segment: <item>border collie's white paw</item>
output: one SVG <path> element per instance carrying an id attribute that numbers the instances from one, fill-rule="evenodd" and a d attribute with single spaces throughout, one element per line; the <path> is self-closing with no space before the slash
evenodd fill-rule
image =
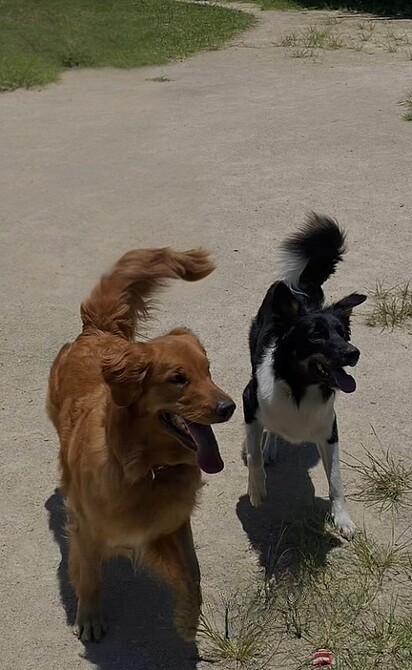
<path id="1" fill-rule="evenodd" d="M 263 500 L 266 496 L 266 476 L 263 468 L 258 470 L 249 470 L 248 489 L 248 493 L 252 506 L 258 507 L 262 504 Z"/>
<path id="2" fill-rule="evenodd" d="M 344 538 L 348 540 L 352 540 L 355 534 L 356 530 L 356 526 L 352 520 L 346 508 L 339 504 L 332 504 L 332 509 L 331 514 L 334 524 L 339 532 Z"/>
<path id="3" fill-rule="evenodd" d="M 270 434 L 268 432 L 262 452 L 264 464 L 268 465 L 275 462 L 277 454 L 277 440 L 276 435 Z"/>

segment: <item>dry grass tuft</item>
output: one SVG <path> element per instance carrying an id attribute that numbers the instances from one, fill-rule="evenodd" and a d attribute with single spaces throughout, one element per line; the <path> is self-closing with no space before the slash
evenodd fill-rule
<path id="1" fill-rule="evenodd" d="M 391 287 L 385 287 L 381 282 L 377 282 L 375 289 L 368 292 L 373 306 L 372 312 L 367 317 L 366 324 L 372 327 L 379 326 L 383 329 L 387 328 L 392 330 L 396 327 L 404 326 L 412 317 L 412 292 L 409 282 Z M 412 111 L 412 102 L 411 104 L 411 113 Z"/>
<path id="2" fill-rule="evenodd" d="M 266 663 L 275 655 L 276 651 L 269 640 L 268 631 L 272 629 L 271 614 L 265 603 L 261 588 L 259 587 L 253 592 L 238 592 L 226 597 L 222 596 L 220 602 L 211 607 L 210 604 L 204 608 L 199 628 L 199 635 L 205 642 L 205 656 L 212 662 L 224 661 L 245 668 L 254 667 L 258 664 Z"/>
<path id="3" fill-rule="evenodd" d="M 407 121 L 412 121 L 412 91 L 406 95 L 404 99 L 400 100 L 399 103 L 401 106 L 405 107 L 406 110 L 402 118 Z M 412 52 L 411 52 L 409 57 L 411 61 L 412 59 Z"/>
<path id="4" fill-rule="evenodd" d="M 295 54 L 298 49 L 299 57 L 312 56 L 311 50 L 317 53 L 328 50 L 335 50 L 344 48 L 366 53 L 386 52 L 393 54 L 405 55 L 410 59 L 410 52 L 408 48 L 412 42 L 412 36 L 406 32 L 398 32 L 393 29 L 388 22 L 377 22 L 371 19 L 358 22 L 354 22 L 349 18 L 345 19 L 341 18 L 335 20 L 332 16 L 315 25 L 310 25 L 302 30 L 286 33 L 277 46 L 289 48 L 289 55 L 296 57 Z"/>
<path id="5" fill-rule="evenodd" d="M 289 56 L 297 58 L 312 57 L 316 55 L 317 50 L 325 49 L 334 50 L 339 49 L 345 46 L 342 36 L 332 29 L 331 23 L 323 25 L 311 25 L 304 29 L 298 32 L 293 31 L 284 35 L 278 46 L 289 48 Z"/>
<path id="6" fill-rule="evenodd" d="M 362 460 L 352 456 L 351 461 L 346 463 L 357 475 L 358 481 L 357 489 L 351 498 L 370 506 L 375 506 L 381 511 L 397 511 L 401 508 L 409 507 L 412 503 L 412 464 L 410 465 L 392 455 L 389 450 L 385 450 L 374 430 L 372 429 L 379 444 L 381 454 L 377 455 L 364 447 L 365 459 Z"/>

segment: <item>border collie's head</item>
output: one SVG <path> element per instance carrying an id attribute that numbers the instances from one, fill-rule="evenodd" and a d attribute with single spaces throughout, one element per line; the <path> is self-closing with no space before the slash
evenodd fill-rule
<path id="1" fill-rule="evenodd" d="M 353 308 L 366 300 L 366 296 L 354 293 L 327 307 L 323 307 L 321 299 L 313 300 L 309 289 L 307 294 L 300 290 L 295 292 L 282 282 L 278 282 L 272 295 L 272 307 L 276 321 L 278 335 L 275 355 L 276 373 L 294 388 L 315 384 L 319 384 L 334 390 L 340 389 L 346 393 L 355 392 L 356 384 L 352 376 L 346 373 L 343 367 L 356 365 L 361 352 L 350 343 L 350 318 Z"/>

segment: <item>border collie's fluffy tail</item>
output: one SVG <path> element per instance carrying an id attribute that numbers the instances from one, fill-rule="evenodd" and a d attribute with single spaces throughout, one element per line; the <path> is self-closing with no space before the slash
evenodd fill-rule
<path id="1" fill-rule="evenodd" d="M 104 275 L 92 291 L 90 297 L 81 304 L 81 316 L 83 324 L 83 333 L 100 331 L 113 333 L 129 340 L 133 339 L 137 321 L 148 317 L 150 299 L 157 290 L 165 285 L 165 280 L 179 278 L 189 281 L 197 281 L 209 275 L 215 268 L 209 257 L 209 252 L 200 249 L 183 252 L 178 252 L 168 248 L 161 249 L 146 249 L 129 251 L 117 262 L 109 274 Z"/>
<path id="2" fill-rule="evenodd" d="M 335 272 L 337 263 L 341 261 L 345 252 L 345 234 L 334 220 L 326 216 L 311 213 L 307 218 L 304 226 L 297 232 L 291 236 L 281 245 L 280 264 L 280 278 L 288 284 L 297 286 L 310 284 L 320 286 Z"/>

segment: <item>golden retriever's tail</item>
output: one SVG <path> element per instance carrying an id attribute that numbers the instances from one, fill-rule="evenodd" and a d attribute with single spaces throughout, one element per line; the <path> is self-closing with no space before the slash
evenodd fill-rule
<path id="1" fill-rule="evenodd" d="M 166 279 L 179 278 L 189 281 L 196 281 L 209 275 L 215 268 L 209 257 L 209 252 L 201 249 L 179 252 L 166 248 L 161 249 L 146 249 L 129 251 L 116 263 L 109 274 L 103 276 L 92 292 L 90 296 L 81 306 L 81 316 L 83 324 L 83 332 L 98 331 L 109 332 L 131 340 L 134 336 L 138 320 L 145 319 L 149 316 L 150 299 L 157 290 L 165 285 Z"/>

